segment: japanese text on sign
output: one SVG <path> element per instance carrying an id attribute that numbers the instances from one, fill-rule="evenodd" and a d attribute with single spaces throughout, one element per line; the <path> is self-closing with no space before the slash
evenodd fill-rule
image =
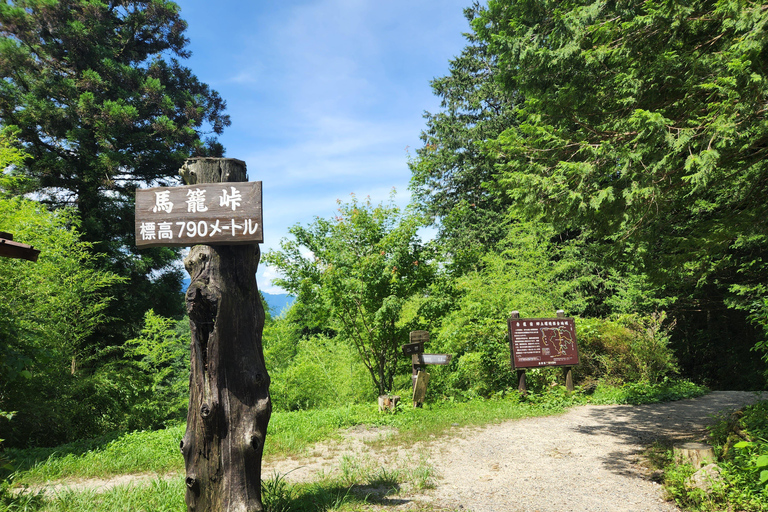
<path id="1" fill-rule="evenodd" d="M 519 368 L 526 368 L 552 366 L 570 366 L 579 364 L 578 349 L 576 340 L 574 320 L 572 318 L 526 319 L 511 318 L 508 323 L 510 348 L 514 367 Z"/>
<path id="2" fill-rule="evenodd" d="M 185 246 L 199 244 L 231 244 L 258 243 L 263 241 L 261 193 L 261 182 L 239 182 L 234 184 L 229 183 L 206 184 L 136 190 L 136 245 L 140 247 L 155 246 Z"/>

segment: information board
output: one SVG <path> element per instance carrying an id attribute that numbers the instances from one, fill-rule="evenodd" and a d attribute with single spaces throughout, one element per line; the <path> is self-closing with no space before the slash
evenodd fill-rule
<path id="1" fill-rule="evenodd" d="M 195 185 L 141 189 L 136 190 L 135 225 L 136 246 L 140 248 L 158 246 L 221 245 L 253 244 L 263 242 L 262 213 L 262 182 L 245 182 L 209 183 Z"/>
<path id="2" fill-rule="evenodd" d="M 573 318 L 542 318 L 536 319 L 510 318 L 508 322 L 510 347 L 512 363 L 515 368 L 532 368 L 554 366 L 574 366 L 579 364 L 578 349 Z"/>

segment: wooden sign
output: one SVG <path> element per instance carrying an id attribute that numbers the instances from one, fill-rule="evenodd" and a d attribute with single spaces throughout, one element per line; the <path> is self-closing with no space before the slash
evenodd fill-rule
<path id="1" fill-rule="evenodd" d="M 136 218 L 135 229 L 136 245 L 140 248 L 159 246 L 226 245 L 254 244 L 263 242 L 262 213 L 262 181 L 252 182 L 203 183 L 194 185 L 137 189 L 136 193 L 135 210 Z"/>
<path id="2" fill-rule="evenodd" d="M 424 343 L 430 340 L 430 335 L 428 331 L 420 330 L 415 331 L 411 331 L 409 334 L 409 341 L 412 343 L 419 342 Z"/>
<path id="3" fill-rule="evenodd" d="M 573 366 L 579 364 L 578 349 L 573 318 L 539 318 L 529 319 L 512 317 L 508 321 L 509 339 L 512 363 L 515 368 L 532 368 L 554 366 Z"/>
<path id="4" fill-rule="evenodd" d="M 20 259 L 24 259 L 29 261 L 36 262 L 41 251 L 36 249 L 32 246 L 13 241 L 13 235 L 5 232 L 0 232 L 0 256 L 4 257 Z"/>
<path id="5" fill-rule="evenodd" d="M 449 354 L 412 354 L 412 363 L 414 366 L 429 365 L 446 365 L 450 364 L 451 358 L 452 356 Z"/>
<path id="6" fill-rule="evenodd" d="M 401 346 L 403 352 L 406 356 L 414 354 L 419 354 L 424 352 L 424 342 L 415 342 L 413 343 L 409 343 Z"/>

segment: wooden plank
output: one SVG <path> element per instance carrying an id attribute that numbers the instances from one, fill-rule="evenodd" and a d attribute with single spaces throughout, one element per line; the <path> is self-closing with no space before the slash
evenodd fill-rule
<path id="1" fill-rule="evenodd" d="M 420 330 L 411 331 L 409 335 L 409 339 L 411 343 L 417 342 L 421 342 L 423 343 L 429 341 L 430 335 L 428 331 Z"/>
<path id="2" fill-rule="evenodd" d="M 412 354 L 412 365 L 446 365 L 450 364 L 451 359 L 452 355 L 448 354 Z"/>
<path id="3" fill-rule="evenodd" d="M 428 383 L 430 375 L 424 371 L 419 371 L 417 376 L 416 381 L 414 388 L 413 397 L 414 406 L 417 407 L 424 402 L 425 397 Z"/>
<path id="4" fill-rule="evenodd" d="M 0 238 L 0 256 L 3 257 L 28 260 L 29 261 L 36 262 L 40 253 L 40 250 L 34 249 L 32 246 L 12 241 L 12 239 Z"/>
<path id="5" fill-rule="evenodd" d="M 401 346 L 404 355 L 408 356 L 409 355 L 423 353 L 424 349 L 424 344 L 421 340 L 420 342 L 410 343 Z"/>
<path id="6" fill-rule="evenodd" d="M 136 207 L 135 236 L 137 248 L 158 246 L 227 245 L 263 243 L 262 190 L 262 181 L 251 182 L 203 183 L 185 186 L 142 189 L 136 190 Z"/>

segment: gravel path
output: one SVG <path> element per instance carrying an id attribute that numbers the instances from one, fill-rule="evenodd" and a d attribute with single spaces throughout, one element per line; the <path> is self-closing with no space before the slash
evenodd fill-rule
<path id="1" fill-rule="evenodd" d="M 663 492 L 660 485 L 650 480 L 639 463 L 643 449 L 657 440 L 675 440 L 701 437 L 716 412 L 736 409 L 755 400 L 755 394 L 742 392 L 716 392 L 699 398 L 669 403 L 640 406 L 589 406 L 577 407 L 560 416 L 507 422 L 453 442 L 434 456 L 433 462 L 443 476 L 435 493 L 441 505 L 466 508 L 475 512 L 518 511 L 556 512 L 573 511 L 618 512 L 664 512 L 678 510 L 671 504 L 663 501 Z"/>
<path id="2" fill-rule="evenodd" d="M 468 429 L 420 448 L 439 475 L 436 489 L 426 493 L 394 496 L 386 510 L 419 508 L 425 501 L 437 509 L 483 512 L 667 512 L 679 510 L 672 504 L 664 501 L 663 487 L 654 482 L 641 464 L 643 450 L 657 440 L 665 441 L 700 439 L 716 413 L 734 410 L 757 399 L 757 394 L 746 392 L 715 392 L 699 398 L 668 403 L 639 406 L 580 406 L 558 416 L 510 421 L 480 429 Z M 304 480 L 319 471 L 326 471 L 344 455 L 372 456 L 354 435 L 341 453 L 336 452 L 330 457 L 326 454 L 313 459 L 280 461 L 272 466 L 277 472 L 295 471 L 288 479 Z M 392 462 L 390 453 L 382 463 Z"/>
<path id="3" fill-rule="evenodd" d="M 357 428 L 349 430 L 343 442 L 317 446 L 309 457 L 263 461 L 262 477 L 268 478 L 276 472 L 289 481 L 310 481 L 339 471 L 345 460 L 380 468 L 407 467 L 426 463 L 437 471 L 436 489 L 418 492 L 404 488 L 401 493 L 383 499 L 380 510 L 395 511 L 420 509 L 483 512 L 671 512 L 679 509 L 665 500 L 662 487 L 653 481 L 643 465 L 642 452 L 655 441 L 702 439 L 717 413 L 731 411 L 758 400 L 758 394 L 747 392 L 714 392 L 695 399 L 640 406 L 579 406 L 557 416 L 510 421 L 482 428 L 462 429 L 428 443 L 408 448 L 375 449 L 367 442 L 391 436 L 391 430 Z M 64 488 L 103 490 L 128 482 L 135 485 L 155 479 L 159 475 L 126 475 L 106 481 L 51 483 L 46 487 L 52 491 Z"/>

